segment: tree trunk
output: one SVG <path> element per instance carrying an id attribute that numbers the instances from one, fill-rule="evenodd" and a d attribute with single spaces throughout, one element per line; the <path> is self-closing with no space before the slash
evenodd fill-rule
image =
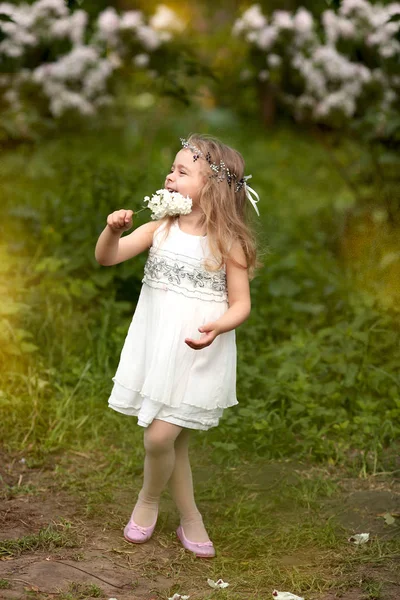
<path id="1" fill-rule="evenodd" d="M 261 120 L 264 126 L 268 127 L 272 127 L 275 123 L 276 111 L 276 90 L 274 85 L 267 81 L 265 82 L 259 82 L 258 90 L 259 94 L 260 114 Z"/>

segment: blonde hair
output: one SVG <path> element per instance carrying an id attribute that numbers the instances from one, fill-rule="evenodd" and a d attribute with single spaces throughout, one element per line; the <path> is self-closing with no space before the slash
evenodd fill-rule
<path id="1" fill-rule="evenodd" d="M 248 269 L 250 281 L 254 278 L 256 269 L 264 265 L 258 259 L 256 232 L 249 224 L 249 213 L 255 210 L 246 196 L 244 186 L 239 191 L 235 193 L 235 180 L 229 185 L 226 178 L 219 183 L 215 177 L 210 177 L 212 171 L 208 163 L 201 159 L 202 169 L 207 178 L 206 182 L 200 193 L 199 202 L 203 214 L 199 222 L 199 227 L 206 226 L 208 241 L 212 255 L 216 258 L 216 262 L 205 261 L 204 267 L 209 271 L 213 272 L 222 269 L 228 258 L 237 266 Z M 242 155 L 234 149 L 224 144 L 212 136 L 196 134 L 191 134 L 188 139 L 189 143 L 197 147 L 205 156 L 209 152 L 213 163 L 219 165 L 222 160 L 231 173 L 236 174 L 238 180 L 243 177 L 245 164 Z M 242 265 L 228 255 L 232 245 L 237 239 L 240 243 L 244 252 L 247 264 Z M 180 217 L 176 216 L 167 216 L 159 221 L 163 222 L 167 221 L 165 229 L 165 237 L 167 236 L 173 223 Z"/>

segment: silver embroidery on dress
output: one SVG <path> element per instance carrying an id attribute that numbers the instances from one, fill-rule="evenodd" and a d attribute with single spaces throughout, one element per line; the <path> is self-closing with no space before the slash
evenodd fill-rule
<path id="1" fill-rule="evenodd" d="M 150 252 L 144 268 L 144 275 L 143 282 L 157 281 L 180 285 L 186 282 L 190 283 L 193 290 L 210 290 L 221 293 L 221 299 L 226 297 L 227 290 L 226 270 L 222 270 L 211 273 L 204 269 L 187 263 L 182 264 L 177 258 L 163 257 L 156 257 L 153 252 Z"/>

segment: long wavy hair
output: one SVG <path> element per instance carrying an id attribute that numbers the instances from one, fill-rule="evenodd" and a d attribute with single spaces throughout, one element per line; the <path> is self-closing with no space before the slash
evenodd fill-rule
<path id="1" fill-rule="evenodd" d="M 248 268 L 249 280 L 253 279 L 258 268 L 262 267 L 263 263 L 258 260 L 257 239 L 256 230 L 250 225 L 249 213 L 255 210 L 245 195 L 244 186 L 236 193 L 234 179 L 230 186 L 225 177 L 223 181 L 217 181 L 208 163 L 203 158 L 200 163 L 203 173 L 206 177 L 206 182 L 200 193 L 199 205 L 203 213 L 199 222 L 199 228 L 206 225 L 208 244 L 215 261 L 205 261 L 204 266 L 207 271 L 214 272 L 223 268 L 229 257 L 237 267 Z M 205 156 L 209 152 L 211 157 L 211 161 L 217 164 L 222 160 L 227 168 L 240 179 L 244 176 L 245 163 L 241 154 L 212 136 L 199 134 L 191 134 L 188 139 L 189 143 L 197 147 Z M 245 254 L 247 265 L 241 264 L 228 255 L 234 240 L 239 240 Z M 159 223 L 167 221 L 164 240 L 166 238 L 172 225 L 179 217 L 175 216 L 166 216 Z"/>

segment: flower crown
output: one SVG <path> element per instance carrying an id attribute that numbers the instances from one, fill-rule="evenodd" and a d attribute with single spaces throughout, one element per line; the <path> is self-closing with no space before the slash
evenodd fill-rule
<path id="1" fill-rule="evenodd" d="M 189 143 L 185 138 L 180 138 L 183 147 L 190 150 L 193 154 L 193 162 L 197 161 L 201 157 L 205 159 L 214 173 L 214 177 L 221 183 L 225 178 L 230 187 L 233 181 L 235 182 L 235 192 L 239 192 L 244 185 L 245 192 L 247 197 L 251 202 L 259 217 L 259 212 L 256 204 L 259 200 L 258 194 L 251 188 L 247 185 L 246 181 L 252 177 L 252 175 L 244 176 L 239 179 L 235 173 L 232 173 L 222 160 L 221 160 L 219 164 L 212 162 L 210 152 L 206 152 L 206 156 L 199 148 Z M 257 199 L 256 201 L 253 195 L 254 195 Z"/>
<path id="2" fill-rule="evenodd" d="M 183 147 L 191 150 L 193 154 L 193 161 L 195 162 L 199 157 L 203 157 L 209 164 L 215 175 L 216 179 L 220 182 L 226 179 L 230 187 L 232 182 L 235 181 L 235 192 L 238 192 L 243 186 L 245 182 L 245 178 L 244 177 L 238 180 L 237 174 L 231 172 L 222 160 L 220 161 L 219 165 L 211 160 L 211 156 L 209 151 L 206 155 L 195 146 L 191 144 L 184 138 L 180 138 Z"/>

